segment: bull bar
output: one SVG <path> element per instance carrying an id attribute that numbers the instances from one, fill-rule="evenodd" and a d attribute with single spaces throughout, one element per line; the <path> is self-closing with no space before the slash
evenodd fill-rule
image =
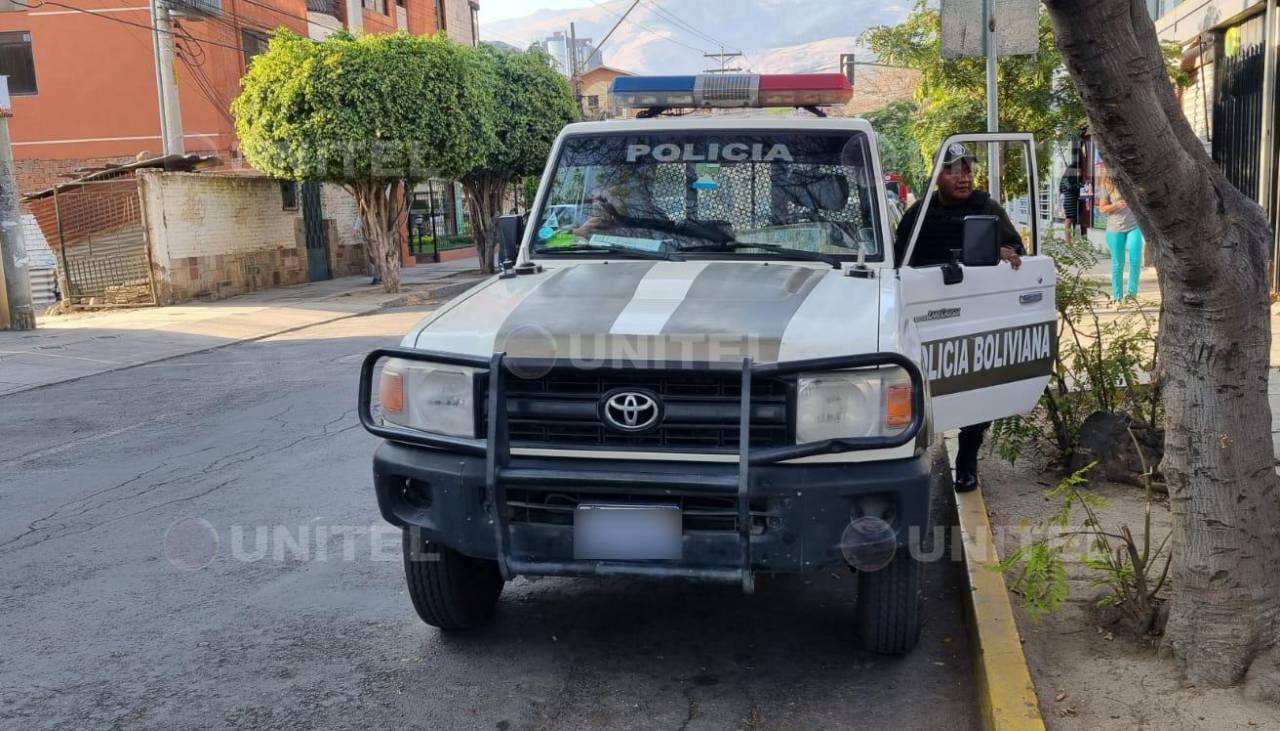
<path id="1" fill-rule="evenodd" d="M 493 518 L 498 565 L 505 580 L 521 574 L 559 576 L 618 576 L 684 578 L 740 584 L 747 593 L 754 590 L 751 556 L 750 468 L 817 455 L 900 447 L 915 440 L 925 425 L 926 384 L 917 365 L 899 353 L 873 353 L 777 363 L 755 363 L 749 358 L 734 362 L 655 362 L 593 364 L 593 369 L 739 373 L 741 381 L 738 469 L 736 479 L 690 479 L 690 488 L 736 495 L 737 529 L 741 563 L 735 568 L 692 567 L 645 562 L 556 561 L 552 562 L 517 560 L 511 555 L 506 496 L 507 485 L 533 484 L 549 479 L 568 486 L 598 487 L 614 484 L 644 484 L 654 476 L 587 469 L 579 471 L 512 468 L 506 404 L 506 378 L 519 374 L 565 367 L 554 359 L 509 358 L 502 352 L 487 358 L 401 348 L 379 348 L 368 354 L 362 363 L 357 410 L 362 426 L 369 433 L 390 441 L 485 458 L 485 500 Z M 750 445 L 752 382 L 754 378 L 871 368 L 896 365 L 908 373 L 912 386 L 912 421 L 902 432 L 891 436 L 837 438 L 810 443 L 753 449 Z M 487 424 L 484 438 L 453 437 L 379 423 L 372 413 L 373 380 L 379 361 L 389 358 L 476 369 L 488 381 Z M 679 480 L 664 475 L 664 485 L 679 484 Z"/>

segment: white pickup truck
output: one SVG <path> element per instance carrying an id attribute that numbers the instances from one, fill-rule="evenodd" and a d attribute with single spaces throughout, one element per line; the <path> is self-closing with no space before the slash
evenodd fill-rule
<path id="1" fill-rule="evenodd" d="M 1050 375 L 1054 335 L 1054 267 L 1037 249 L 1034 210 L 1020 269 L 1000 261 L 992 227 L 969 222 L 949 264 L 896 264 L 893 241 L 901 212 L 885 191 L 875 131 L 862 119 L 766 115 L 653 118 L 569 125 L 554 145 L 515 263 L 427 317 L 396 347 L 371 352 L 362 370 L 360 415 L 366 429 L 385 440 L 374 456 L 375 489 L 383 517 L 404 529 L 405 567 L 411 598 L 423 621 L 445 630 L 467 629 L 489 621 L 505 582 L 519 576 L 634 577 L 734 583 L 751 592 L 757 574 L 811 572 L 849 565 L 859 572 L 857 626 L 866 648 L 891 655 L 913 648 L 922 622 L 920 541 L 930 526 L 930 494 L 941 487 L 929 461 L 940 431 L 1031 410 Z M 1024 190 L 1035 190 L 1034 144 L 1029 136 L 977 134 L 951 138 L 974 149 L 1011 146 L 1025 165 Z M 679 106 L 715 106 L 693 95 Z M 786 103 L 808 108 L 800 94 Z M 654 114 L 665 104 L 650 95 Z"/>

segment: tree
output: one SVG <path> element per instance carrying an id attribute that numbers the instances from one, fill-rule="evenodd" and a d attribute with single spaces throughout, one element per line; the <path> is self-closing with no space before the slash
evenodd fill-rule
<path id="1" fill-rule="evenodd" d="M 914 103 L 907 101 L 894 101 L 882 109 L 863 115 L 876 131 L 883 170 L 899 173 L 909 188 L 918 193 L 929 183 L 926 172 L 926 160 L 920 144 L 913 136 L 912 129 L 918 110 Z"/>
<path id="2" fill-rule="evenodd" d="M 281 179 L 329 181 L 343 185 L 357 200 L 365 235 L 387 292 L 398 291 L 400 278 L 399 228 L 405 207 L 404 186 L 431 176 L 456 178 L 479 162 L 492 141 L 491 96 L 473 51 L 441 36 L 421 37 L 401 33 L 353 36 L 342 32 L 316 43 L 281 29 L 273 38 L 266 52 L 255 58 L 242 82 L 244 88 L 232 106 L 242 152 L 253 167 Z"/>
<path id="3" fill-rule="evenodd" d="M 920 0 L 904 22 L 895 26 L 877 26 L 867 30 L 863 39 L 884 63 L 908 67 L 922 72 L 917 97 L 919 109 L 910 126 L 923 158 L 931 160 L 945 138 L 955 133 L 986 131 L 985 58 L 943 59 L 941 54 L 940 15 L 934 3 Z M 1003 58 L 999 60 L 1000 129 L 1033 133 L 1038 141 L 1055 141 L 1084 128 L 1084 112 L 1071 80 L 1062 71 L 1062 55 L 1058 51 L 1047 14 L 1042 14 L 1038 54 Z M 1049 145 L 1041 145 L 1041 169 L 1046 169 Z"/>
<path id="4" fill-rule="evenodd" d="M 1184 662 L 1189 679 L 1198 684 L 1224 686 L 1246 679 L 1249 694 L 1280 701 L 1280 653 L 1276 649 L 1280 628 L 1280 484 L 1275 468 L 1266 384 L 1270 341 L 1267 280 L 1271 231 L 1264 210 L 1229 183 L 1207 154 L 1176 101 L 1147 4 L 1141 0 L 1046 0 L 1058 44 L 1080 95 L 1103 156 L 1149 240 L 1158 271 L 1162 297 L 1159 339 L 1167 430 L 1163 473 L 1168 484 L 1174 531 L 1173 589 L 1165 632 L 1164 647 Z"/>
<path id="5" fill-rule="evenodd" d="M 475 51 L 485 72 L 487 82 L 493 91 L 492 123 L 496 133 L 490 140 L 483 156 L 460 177 L 465 190 L 482 271 L 488 273 L 493 271 L 496 217 L 502 214 L 502 206 L 511 184 L 523 177 L 541 173 L 556 137 L 564 126 L 577 118 L 576 105 L 567 80 L 554 70 L 550 57 L 540 51 L 514 52 L 483 45 Z"/>

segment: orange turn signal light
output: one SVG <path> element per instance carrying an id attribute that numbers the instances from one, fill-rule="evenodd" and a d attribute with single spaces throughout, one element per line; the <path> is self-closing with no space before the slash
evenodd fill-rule
<path id="1" fill-rule="evenodd" d="M 404 411 L 404 399 L 403 376 L 399 372 L 384 370 L 380 378 L 380 399 L 382 408 L 384 412 L 400 414 Z"/>
<path id="2" fill-rule="evenodd" d="M 900 429 L 909 426 L 912 422 L 913 417 L 912 388 L 911 384 L 893 384 L 888 387 L 886 402 L 886 424 L 889 428 Z"/>

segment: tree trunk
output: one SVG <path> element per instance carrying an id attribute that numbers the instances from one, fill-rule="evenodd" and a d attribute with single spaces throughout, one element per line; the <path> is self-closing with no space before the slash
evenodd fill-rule
<path id="1" fill-rule="evenodd" d="M 495 251 L 497 244 L 496 218 L 502 214 L 502 206 L 508 182 L 500 178 L 482 175 L 466 178 L 463 182 L 482 273 L 489 274 L 494 272 Z"/>
<path id="2" fill-rule="evenodd" d="M 1275 647 L 1280 624 L 1280 483 L 1275 471 L 1266 383 L 1270 342 L 1267 274 L 1271 233 L 1265 212 L 1228 182 L 1206 153 L 1176 102 L 1146 3 L 1138 0 L 1046 0 L 1058 43 L 1085 105 L 1092 130 L 1128 204 L 1133 209 L 1152 248 L 1163 299 L 1158 347 L 1167 420 L 1164 472 L 1169 488 L 1174 527 L 1173 587 L 1164 647 L 1185 663 L 1188 676 L 1196 684 L 1222 686 L 1238 683 L 1255 660 L 1264 665 L 1259 656 Z"/>
<path id="3" fill-rule="evenodd" d="M 356 199 L 361 217 L 362 226 L 370 251 L 370 261 L 375 266 L 374 274 L 381 279 L 384 290 L 389 293 L 399 292 L 401 264 L 398 236 L 399 223 L 404 207 L 404 196 L 397 194 L 398 184 L 372 181 L 349 185 L 348 189 Z"/>

